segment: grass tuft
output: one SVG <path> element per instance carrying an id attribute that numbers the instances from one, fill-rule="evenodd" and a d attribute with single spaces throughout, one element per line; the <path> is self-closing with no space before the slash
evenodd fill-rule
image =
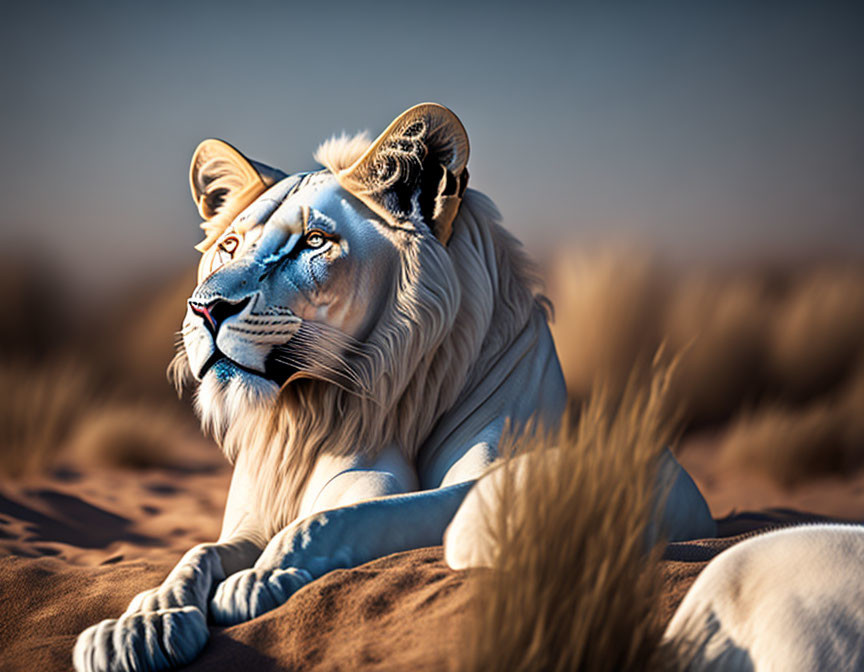
<path id="1" fill-rule="evenodd" d="M 527 474 L 518 476 L 519 505 L 513 505 L 517 487 L 513 472 L 505 463 L 497 516 L 491 516 L 489 532 L 499 548 L 495 569 L 480 575 L 472 629 L 466 636 L 465 669 L 501 671 L 576 670 L 591 672 L 657 669 L 661 634 L 655 615 L 662 584 L 659 569 L 659 548 L 646 549 L 646 529 L 651 521 L 656 487 L 656 458 L 673 434 L 664 403 L 669 386 L 669 370 L 657 368 L 648 385 L 630 381 L 618 397 L 602 387 L 596 388 L 575 423 L 567 421 L 556 435 L 519 444 L 519 452 L 528 451 Z"/>

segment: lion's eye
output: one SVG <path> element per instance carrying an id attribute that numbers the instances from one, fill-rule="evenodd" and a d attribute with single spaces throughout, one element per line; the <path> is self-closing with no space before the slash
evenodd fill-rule
<path id="1" fill-rule="evenodd" d="M 319 231 L 311 231 L 306 237 L 306 243 L 308 247 L 313 248 L 319 248 L 325 244 L 326 240 L 323 234 Z"/>
<path id="2" fill-rule="evenodd" d="M 219 249 L 223 252 L 233 257 L 238 247 L 240 242 L 238 237 L 233 235 L 229 235 L 223 239 L 219 245 Z"/>

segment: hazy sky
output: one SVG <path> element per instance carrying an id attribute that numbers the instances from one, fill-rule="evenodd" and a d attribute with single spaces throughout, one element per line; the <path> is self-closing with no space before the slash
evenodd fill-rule
<path id="1" fill-rule="evenodd" d="M 472 141 L 471 182 L 498 202 L 508 226 L 532 248 L 541 249 L 561 240 L 631 239 L 667 249 L 746 253 L 754 250 L 864 246 L 864 4 L 778 1 L 521 3 L 151 2 L 5 2 L 0 14 L 0 204 L 0 243 L 38 246 L 89 282 L 115 283 L 155 262 L 194 264 L 198 219 L 188 192 L 187 165 L 196 143 L 210 135 L 228 140 L 250 156 L 291 172 L 312 167 L 311 153 L 322 139 L 342 129 L 379 131 L 407 106 L 427 100 L 445 103 L 461 117 Z"/>

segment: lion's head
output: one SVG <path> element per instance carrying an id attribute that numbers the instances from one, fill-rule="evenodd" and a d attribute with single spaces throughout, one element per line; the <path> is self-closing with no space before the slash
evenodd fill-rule
<path id="1" fill-rule="evenodd" d="M 183 346 L 173 368 L 178 379 L 189 373 L 197 382 L 197 407 L 203 421 L 233 458 L 244 445 L 304 444 L 306 450 L 373 450 L 394 442 L 412 455 L 437 418 L 452 405 L 474 369 L 484 343 L 505 341 L 510 330 L 519 330 L 534 306 L 531 274 L 513 240 L 497 226 L 494 206 L 481 195 L 466 190 L 469 139 L 455 114 L 436 104 L 421 104 L 402 114 L 372 143 L 364 136 L 330 139 L 315 153 L 324 170 L 290 176 L 247 159 L 228 144 L 212 139 L 201 143 L 192 160 L 191 185 L 207 236 L 200 249 L 199 283 L 189 300 L 182 331 Z M 495 312 L 506 322 L 492 328 Z"/>

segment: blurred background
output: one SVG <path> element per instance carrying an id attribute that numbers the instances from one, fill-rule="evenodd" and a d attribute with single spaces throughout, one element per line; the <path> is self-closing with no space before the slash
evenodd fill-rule
<path id="1" fill-rule="evenodd" d="M 734 507 L 787 503 L 864 516 L 864 484 L 855 481 L 864 462 L 864 10 L 859 2 L 474 3 L 32 2 L 5 6 L 0 24 L 0 145 L 0 301 L 4 307 L 0 330 L 0 479 L 63 474 L 99 467 L 193 470 L 221 464 L 215 448 L 199 437 L 186 400 L 178 402 L 164 376 L 194 277 L 199 220 L 188 193 L 188 162 L 197 143 L 208 136 L 226 139 L 251 157 L 292 172 L 310 169 L 316 145 L 335 132 L 369 129 L 375 135 L 405 108 L 427 99 L 447 104 L 462 118 L 472 142 L 471 183 L 497 201 L 506 224 L 541 262 L 557 317 L 553 328 L 570 391 L 578 401 L 597 379 L 621 388 L 635 364 L 663 347 L 679 358 L 672 402 L 683 418 L 679 452 L 720 514 Z M 813 499 L 816 486 L 855 502 Z"/>

